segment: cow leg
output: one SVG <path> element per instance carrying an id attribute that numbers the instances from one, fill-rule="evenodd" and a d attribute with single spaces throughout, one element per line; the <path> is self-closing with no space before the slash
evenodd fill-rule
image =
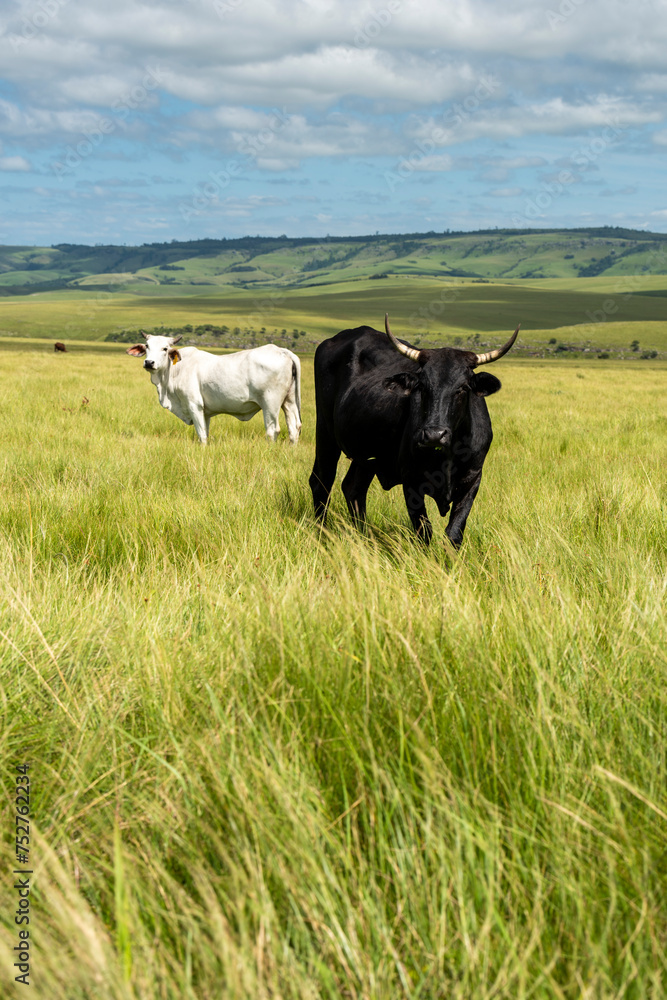
<path id="1" fill-rule="evenodd" d="M 298 441 L 301 429 L 301 422 L 297 405 L 295 401 L 288 396 L 285 400 L 282 407 L 287 426 L 290 444 L 295 445 Z"/>
<path id="2" fill-rule="evenodd" d="M 375 475 L 375 469 L 373 461 L 353 460 L 342 482 L 342 490 L 345 497 L 350 515 L 356 527 L 363 528 L 366 520 L 366 498 L 369 487 Z"/>
<path id="3" fill-rule="evenodd" d="M 314 465 L 309 481 L 313 499 L 315 514 L 318 519 L 324 521 L 333 485 L 336 475 L 337 466 L 341 451 L 334 439 L 330 439 L 323 431 L 320 423 L 316 429 L 316 453 Z"/>
<path id="4" fill-rule="evenodd" d="M 449 521 L 445 532 L 456 549 L 461 545 L 468 516 L 480 485 L 482 473 L 481 469 L 471 473 L 460 482 L 454 491 Z"/>
<path id="5" fill-rule="evenodd" d="M 194 426 L 200 442 L 203 445 L 207 445 L 210 417 L 206 415 L 202 405 L 201 407 L 190 405 L 190 414 L 192 418 L 192 422 Z"/>
<path id="6" fill-rule="evenodd" d="M 407 509 L 413 527 L 419 540 L 423 542 L 426 546 L 430 545 L 433 529 L 427 513 L 423 495 L 408 484 L 403 484 L 403 491 Z"/>
<path id="7" fill-rule="evenodd" d="M 278 407 L 269 406 L 265 403 L 262 410 L 267 439 L 271 442 L 275 442 L 278 437 L 280 429 L 279 424 L 279 411 Z"/>

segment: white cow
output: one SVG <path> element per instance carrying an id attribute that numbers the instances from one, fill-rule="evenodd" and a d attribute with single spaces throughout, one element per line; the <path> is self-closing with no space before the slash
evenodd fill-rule
<path id="1" fill-rule="evenodd" d="M 213 415 L 229 414 L 242 421 L 250 420 L 260 409 L 263 414 L 267 439 L 275 441 L 279 433 L 279 410 L 283 408 L 291 445 L 297 443 L 301 428 L 300 405 L 300 362 L 298 357 L 287 349 L 271 344 L 220 357 L 194 347 L 175 348 L 181 337 L 173 338 L 144 334 L 146 344 L 136 344 L 126 351 L 130 355 L 144 358 L 144 366 L 151 374 L 151 382 L 156 386 L 160 404 L 188 425 L 193 425 L 202 445 L 207 443 L 210 420 Z"/>

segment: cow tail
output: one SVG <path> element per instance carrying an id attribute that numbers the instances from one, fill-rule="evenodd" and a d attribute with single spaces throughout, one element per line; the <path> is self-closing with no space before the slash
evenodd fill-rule
<path id="1" fill-rule="evenodd" d="M 295 387 L 295 394 L 299 420 L 301 420 L 301 399 L 300 376 L 300 360 L 293 355 L 292 362 L 292 376 Z"/>

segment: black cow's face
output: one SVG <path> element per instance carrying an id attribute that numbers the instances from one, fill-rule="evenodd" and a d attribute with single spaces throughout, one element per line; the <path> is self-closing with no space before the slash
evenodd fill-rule
<path id="1" fill-rule="evenodd" d="M 500 381 L 488 372 L 476 373 L 472 366 L 475 356 L 467 352 L 444 348 L 433 350 L 422 350 L 418 364 L 413 365 L 411 371 L 401 372 L 385 379 L 384 384 L 389 391 L 411 397 L 412 439 L 414 447 L 442 450 L 450 448 L 460 428 L 465 428 L 470 422 L 472 397 L 484 397 L 497 392 L 501 387 Z"/>

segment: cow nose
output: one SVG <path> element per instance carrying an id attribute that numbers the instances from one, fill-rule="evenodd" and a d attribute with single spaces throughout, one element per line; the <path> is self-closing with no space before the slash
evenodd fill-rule
<path id="1" fill-rule="evenodd" d="M 449 428 L 437 427 L 424 427 L 421 432 L 418 442 L 419 446 L 423 448 L 443 448 L 448 446 L 451 441 L 451 431 Z"/>
<path id="2" fill-rule="evenodd" d="M 148 370 L 154 369 L 155 365 L 154 361 L 149 360 L 145 360 L 143 364 L 144 368 Z"/>

